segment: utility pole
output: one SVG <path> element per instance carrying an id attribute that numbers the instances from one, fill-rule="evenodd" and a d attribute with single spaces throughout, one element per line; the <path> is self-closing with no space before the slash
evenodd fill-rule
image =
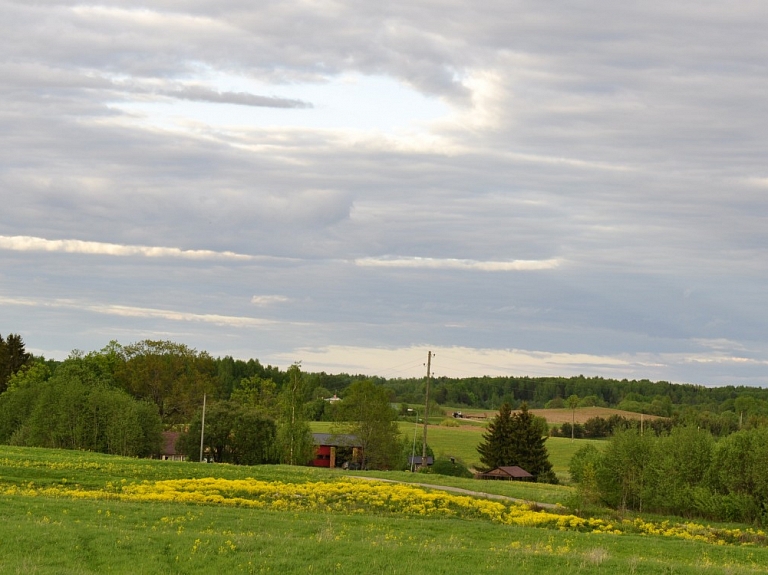
<path id="1" fill-rule="evenodd" d="M 428 351 L 427 371 L 426 380 L 426 395 L 424 416 L 423 437 L 422 460 L 421 467 L 427 467 L 427 434 L 429 410 L 429 397 L 430 375 L 432 352 Z"/>
<path id="2" fill-rule="evenodd" d="M 203 452 L 204 438 L 205 416 L 206 398 L 206 394 L 204 394 L 203 406 L 202 413 L 201 430 L 200 449 L 200 462 L 204 461 L 203 460 Z"/>

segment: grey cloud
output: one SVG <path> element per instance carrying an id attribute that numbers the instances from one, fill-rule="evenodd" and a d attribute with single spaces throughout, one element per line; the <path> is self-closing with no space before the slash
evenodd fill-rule
<path id="1" fill-rule="evenodd" d="M 188 86 L 177 90 L 162 92 L 166 95 L 177 98 L 196 101 L 204 101 L 218 103 L 224 103 L 260 107 L 287 108 L 313 108 L 312 104 L 301 100 L 262 96 L 253 94 L 238 92 L 218 92 L 203 87 L 195 86 Z"/>
<path id="2" fill-rule="evenodd" d="M 74 254 L 0 253 L 3 297 L 88 298 L 103 304 L 227 317 L 248 316 L 254 294 L 285 294 L 292 304 L 258 308 L 277 323 L 312 318 L 313 328 L 229 333 L 215 325 L 168 326 L 159 315 L 110 323 L 107 315 L 89 311 L 85 328 L 55 327 L 79 325 L 72 310 L 60 308 L 35 316 L 3 303 L 3 314 L 31 345 L 38 335 L 53 350 L 72 334 L 72 347 L 98 347 L 119 332 L 138 339 L 142 333 L 180 334 L 197 347 L 254 354 L 324 344 L 408 345 L 423 342 L 566 352 L 680 354 L 640 375 L 701 382 L 725 382 L 732 363 L 684 362 L 685 354 L 715 358 L 700 341 L 726 338 L 746 347 L 755 363 L 730 371 L 738 381 L 761 382 L 758 366 L 765 352 L 766 213 L 765 158 L 768 151 L 766 8 L 761 3 L 608 3 L 458 2 L 306 3 L 192 2 L 158 1 L 144 9 L 125 2 L 105 1 L 97 7 L 68 2 L 0 2 L 0 199 L 0 234 L 293 257 L 299 264 L 124 262 L 96 255 L 83 262 Z M 251 106 L 303 107 L 303 101 L 218 90 L 195 76 L 203 69 L 274 82 L 321 81 L 342 73 L 385 75 L 451 103 L 458 117 L 431 129 L 447 146 L 412 150 L 385 141 L 327 130 L 247 128 L 224 131 L 202 125 L 187 134 L 143 126 L 109 104 L 140 94 Z M 405 261 L 508 262 L 518 260 L 564 261 L 557 269 L 493 274 L 452 266 L 359 267 L 345 261 L 381 261 L 391 255 Z"/>

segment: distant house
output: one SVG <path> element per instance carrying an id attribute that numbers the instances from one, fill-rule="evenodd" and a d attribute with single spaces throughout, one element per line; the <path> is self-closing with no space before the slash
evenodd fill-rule
<path id="1" fill-rule="evenodd" d="M 530 481 L 534 479 L 534 476 L 525 470 L 518 466 L 502 466 L 484 473 L 477 474 L 475 477 L 478 479 L 497 480 L 509 480 Z"/>
<path id="2" fill-rule="evenodd" d="M 409 456 L 408 460 L 409 464 L 409 469 L 416 467 L 420 467 L 422 464 L 422 456 Z M 426 456 L 426 465 L 429 466 L 433 465 L 434 461 L 433 456 Z"/>
<path id="3" fill-rule="evenodd" d="M 179 461 L 185 461 L 185 456 L 177 451 L 177 442 L 181 434 L 180 432 L 170 431 L 162 432 L 162 446 L 160 455 L 162 460 Z"/>
<path id="4" fill-rule="evenodd" d="M 313 437 L 316 449 L 314 458 L 311 465 L 317 467 L 337 468 L 335 467 L 352 468 L 359 467 L 362 460 L 362 443 L 356 436 L 345 434 L 313 433 Z"/>

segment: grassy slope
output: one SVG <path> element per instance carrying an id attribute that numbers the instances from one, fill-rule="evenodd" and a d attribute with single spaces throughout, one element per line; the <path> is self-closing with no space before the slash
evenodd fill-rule
<path id="1" fill-rule="evenodd" d="M 239 573 L 468 573 L 508 573 L 513 564 L 515 573 L 531 574 L 656 573 L 766 573 L 768 548 L 719 546 L 659 537 L 625 536 L 581 533 L 499 525 L 481 521 L 444 518 L 410 519 L 372 514 L 350 515 L 268 511 L 175 503 L 135 503 L 0 495 L 0 573 L 63 574 L 128 573 L 156 574 Z M 42 484 L 51 482 L 103 486 L 110 481 L 214 476 L 231 478 L 254 477 L 295 482 L 332 479 L 339 475 L 321 470 L 280 466 L 243 467 L 136 460 L 86 453 L 0 447 L 0 487 L 5 484 Z M 488 487 L 497 483 L 477 482 Z"/>
<path id="2" fill-rule="evenodd" d="M 436 454 L 461 458 L 469 466 L 479 466 L 480 462 L 476 447 L 482 440 L 483 428 L 474 426 L 449 427 L 430 425 L 428 429 L 428 442 Z M 549 438 L 546 443 L 552 465 L 559 478 L 566 482 L 568 478 L 568 464 L 574 452 L 580 447 L 590 442 L 600 448 L 606 444 L 602 440 L 580 440 L 572 441 L 566 438 Z M 399 422 L 399 426 L 402 434 L 409 439 L 413 439 L 414 423 Z M 312 431 L 319 432 L 326 432 L 330 431 L 332 424 L 328 422 L 311 422 Z M 419 439 L 423 431 L 420 425 L 417 431 Z"/>

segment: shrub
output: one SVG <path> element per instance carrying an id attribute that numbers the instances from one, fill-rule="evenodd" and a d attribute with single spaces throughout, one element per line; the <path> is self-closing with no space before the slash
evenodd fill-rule
<path id="1" fill-rule="evenodd" d="M 457 458 L 440 457 L 435 460 L 433 465 L 427 470 L 427 473 L 458 477 L 472 478 L 473 475 L 462 461 Z"/>

